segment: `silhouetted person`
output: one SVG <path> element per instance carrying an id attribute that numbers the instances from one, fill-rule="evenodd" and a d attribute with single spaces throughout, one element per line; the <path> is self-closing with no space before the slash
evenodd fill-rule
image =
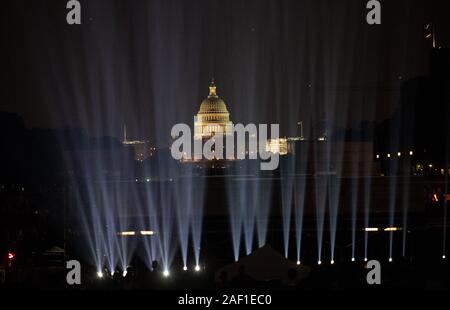
<path id="1" fill-rule="evenodd" d="M 122 276 L 118 270 L 117 269 L 114 273 L 113 277 L 111 277 L 115 280 L 113 281 L 119 282 L 120 282 L 120 281 L 122 278 Z"/>
<path id="2" fill-rule="evenodd" d="M 158 283 L 160 283 L 161 278 L 161 274 L 159 266 L 159 264 L 156 260 L 152 262 L 152 269 L 150 274 L 149 277 L 150 286 L 153 288 L 157 288 L 159 286 Z"/>
<path id="3" fill-rule="evenodd" d="M 159 271 L 159 265 L 157 261 L 156 260 L 152 262 L 152 272 L 156 272 Z"/>

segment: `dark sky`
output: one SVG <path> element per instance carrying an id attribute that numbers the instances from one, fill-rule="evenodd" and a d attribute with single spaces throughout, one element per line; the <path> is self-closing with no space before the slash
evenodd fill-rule
<path id="1" fill-rule="evenodd" d="M 122 126 L 125 122 L 134 138 L 166 139 L 172 125 L 181 122 L 191 123 L 201 101 L 207 95 L 209 79 L 214 76 L 218 86 L 218 93 L 227 103 L 233 122 L 280 123 L 285 133 L 292 134 L 299 119 L 311 126 L 321 118 L 340 126 L 354 126 L 361 120 L 381 120 L 389 117 L 398 102 L 401 81 L 427 73 L 430 42 L 424 41 L 424 25 L 432 20 L 436 26 L 438 45 L 449 46 L 450 12 L 449 0 L 396 0 L 382 1 L 382 26 L 368 26 L 365 21 L 365 0 L 306 0 L 204 1 L 82 0 L 82 26 L 66 25 L 66 0 L 48 0 L 30 1 L 14 0 L 2 5 L 2 53 L 1 58 L 2 90 L 0 96 L 0 110 L 22 114 L 28 127 L 80 127 L 94 135 L 120 135 Z"/>

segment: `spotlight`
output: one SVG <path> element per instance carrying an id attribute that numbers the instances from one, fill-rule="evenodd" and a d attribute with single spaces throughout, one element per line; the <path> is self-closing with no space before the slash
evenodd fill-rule
<path id="1" fill-rule="evenodd" d="M 146 182 L 150 182 L 150 179 L 148 178 L 147 177 Z"/>
<path id="2" fill-rule="evenodd" d="M 393 260 L 390 256 L 389 261 L 390 262 L 394 261 Z"/>
<path id="3" fill-rule="evenodd" d="M 446 259 L 446 255 L 443 255 L 442 258 L 443 259 L 445 260 Z"/>
<path id="4" fill-rule="evenodd" d="M 123 277 L 126 277 L 127 273 L 127 272 L 125 269 L 122 274 Z"/>
<path id="5" fill-rule="evenodd" d="M 115 273 L 115 271 L 111 271 L 110 275 L 112 276 L 110 277 L 113 277 Z"/>
<path id="6" fill-rule="evenodd" d="M 332 266 L 335 262 L 334 260 L 331 260 L 331 261 Z"/>
<path id="7" fill-rule="evenodd" d="M 197 265 L 195 267 L 195 271 L 199 272 L 201 268 L 199 267 L 201 266 Z"/>
<path id="8" fill-rule="evenodd" d="M 397 153 L 398 157 L 401 157 L 401 152 L 399 152 Z"/>
<path id="9" fill-rule="evenodd" d="M 99 271 L 97 273 L 97 277 L 99 278 L 103 278 L 103 272 Z"/>
<path id="10" fill-rule="evenodd" d="M 170 274 L 168 270 L 167 269 L 163 271 L 163 275 L 164 277 L 168 277 Z"/>
<path id="11" fill-rule="evenodd" d="M 297 262 L 297 265 L 301 265 L 301 261 L 299 259 Z"/>
<path id="12" fill-rule="evenodd" d="M 366 258 L 364 258 L 364 261 L 367 262 L 369 260 Z"/>
<path id="13" fill-rule="evenodd" d="M 320 259 L 318 262 L 318 265 L 321 265 L 322 263 Z"/>
<path id="14" fill-rule="evenodd" d="M 351 260 L 353 262 L 355 262 L 355 258 L 353 256 Z"/>
<path id="15" fill-rule="evenodd" d="M 188 270 L 187 266 L 184 266 L 183 269 L 183 271 L 187 271 Z"/>

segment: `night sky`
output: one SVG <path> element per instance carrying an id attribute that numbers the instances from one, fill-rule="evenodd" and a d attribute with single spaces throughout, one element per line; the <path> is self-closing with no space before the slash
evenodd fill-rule
<path id="1" fill-rule="evenodd" d="M 389 117 L 398 103 L 401 83 L 410 78 L 427 74 L 430 42 L 425 40 L 424 25 L 432 21 L 436 25 L 438 45 L 450 47 L 450 5 L 448 0 L 408 0 L 382 1 L 382 26 L 369 26 L 366 22 L 366 1 L 361 0 L 229 1 L 156 1 L 82 0 L 82 25 L 66 25 L 66 0 L 51 1 L 47 0 L 31 1 L 13 0 L 2 4 L 2 37 L 0 111 L 15 112 L 23 116 L 28 127 L 80 127 L 92 135 L 112 135 L 120 138 L 122 125 L 126 123 L 133 138 L 165 141 L 173 124 L 183 122 L 191 124 L 202 100 L 207 96 L 209 79 L 215 78 L 219 95 L 226 101 L 233 123 L 280 123 L 284 133 L 293 134 L 298 119 L 312 124 L 324 117 L 337 126 L 355 126 L 362 120 L 382 120 Z"/>

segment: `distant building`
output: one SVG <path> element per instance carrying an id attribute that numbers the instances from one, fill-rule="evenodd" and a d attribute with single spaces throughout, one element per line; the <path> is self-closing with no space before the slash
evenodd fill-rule
<path id="1" fill-rule="evenodd" d="M 152 146 L 151 145 L 148 141 L 132 140 L 128 140 L 127 133 L 126 125 L 124 125 L 123 132 L 123 137 L 122 144 L 127 147 L 132 147 L 134 150 L 134 159 L 141 162 L 153 156 L 156 150 L 156 148 Z"/>
<path id="2" fill-rule="evenodd" d="M 207 98 L 202 101 L 198 114 L 194 118 L 194 139 L 208 139 L 219 133 L 224 135 L 228 135 L 232 133 L 232 128 L 233 124 L 230 120 L 230 116 L 225 103 L 217 94 L 217 90 L 214 81 L 212 81 L 209 88 L 209 94 Z"/>
<path id="3" fill-rule="evenodd" d="M 289 142 L 287 138 L 279 138 L 277 139 L 268 139 L 266 142 L 266 151 L 274 154 L 278 154 L 282 156 L 287 154 L 292 153 L 292 146 L 293 144 Z"/>
<path id="4" fill-rule="evenodd" d="M 404 81 L 401 88 L 400 102 L 392 117 L 378 124 L 376 136 L 376 152 L 377 160 L 382 163 L 385 175 L 445 175 L 450 168 L 448 164 L 450 160 L 448 149 L 450 142 L 450 120 L 448 116 L 450 112 L 450 50 L 446 48 L 432 48 L 430 52 L 430 71 L 428 76 L 420 76 Z"/>
<path id="5" fill-rule="evenodd" d="M 223 134 L 223 137 L 233 134 L 233 124 L 230 119 L 230 114 L 225 103 L 217 94 L 217 88 L 213 80 L 209 87 L 209 95 L 201 103 L 199 111 L 194 117 L 194 139 L 204 142 L 214 137 L 219 134 Z M 234 160 L 234 156 L 230 158 L 222 159 L 214 158 L 214 160 L 198 159 L 183 157 L 182 162 L 185 163 L 190 163 L 195 162 L 198 167 L 214 168 L 224 168 L 228 165 L 226 161 Z M 222 147 L 223 157 L 226 157 L 225 145 Z M 213 151 L 217 152 L 219 151 L 213 147 Z"/>

